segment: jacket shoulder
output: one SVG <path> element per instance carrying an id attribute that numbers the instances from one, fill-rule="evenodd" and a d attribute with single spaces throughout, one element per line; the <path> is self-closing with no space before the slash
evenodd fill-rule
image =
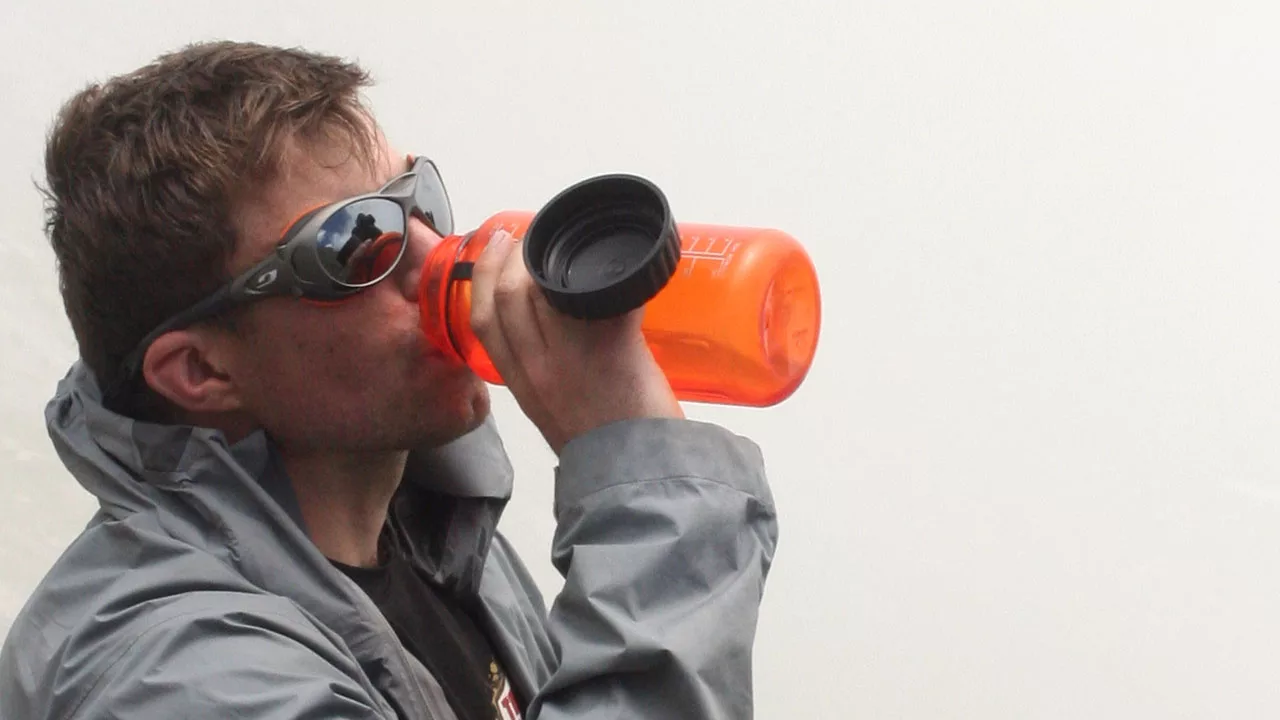
<path id="1" fill-rule="evenodd" d="M 285 597 L 226 590 L 197 590 L 160 601 L 145 601 L 117 618 L 106 608 L 62 637 L 60 644 L 49 654 L 39 652 L 39 638 L 48 635 L 47 620 L 30 612 L 16 622 L 0 663 L 0 716 L 39 718 L 228 716 L 250 718 L 322 717 L 345 718 L 380 717 L 386 708 L 365 679 L 357 661 L 341 640 Z"/>
<path id="2" fill-rule="evenodd" d="M 290 598 L 265 592 L 242 577 L 222 558 L 167 536 L 153 518 L 138 514 L 126 520 L 92 523 L 57 560 L 15 619 L 0 651 L 0 717 L 46 718 L 188 716 L 208 703 L 227 703 L 211 715 L 274 717 L 263 710 L 287 699 L 271 687 L 291 688 L 293 696 L 307 693 L 293 683 L 332 685 L 322 702 L 331 704 L 342 691 L 357 699 L 366 696 L 364 676 L 346 644 Z M 369 713 L 355 713 L 321 704 L 321 716 L 368 717 Z"/>

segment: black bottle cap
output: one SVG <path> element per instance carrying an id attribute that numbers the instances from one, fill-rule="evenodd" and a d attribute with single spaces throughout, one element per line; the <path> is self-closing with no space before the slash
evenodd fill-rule
<path id="1" fill-rule="evenodd" d="M 674 272 L 680 258 L 680 239 L 665 195 L 652 183 L 635 175 L 613 174 L 586 179 L 562 191 L 537 212 L 527 229 L 522 242 L 526 266 L 550 302 L 559 311 L 580 319 L 600 319 L 618 316 L 642 306 L 663 289 Z"/>

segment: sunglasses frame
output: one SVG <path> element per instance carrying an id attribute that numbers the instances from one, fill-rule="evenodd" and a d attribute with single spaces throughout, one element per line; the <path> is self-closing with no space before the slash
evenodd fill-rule
<path id="1" fill-rule="evenodd" d="M 268 297 L 287 296 L 321 302 L 334 302 L 351 296 L 376 284 L 392 274 L 403 258 L 408 245 L 407 238 L 403 238 L 395 258 L 381 275 L 356 285 L 335 279 L 325 268 L 318 255 L 319 230 L 336 212 L 355 203 L 375 199 L 392 201 L 404 212 L 404 234 L 408 232 L 410 219 L 416 215 L 442 237 L 453 233 L 452 207 L 446 187 L 435 163 L 426 157 L 413 157 L 411 168 L 387 182 L 377 191 L 348 198 L 312 209 L 291 223 L 272 252 L 267 257 L 208 296 L 164 321 L 147 335 L 123 361 L 118 378 L 104 394 L 106 398 L 118 397 L 138 377 L 145 352 L 158 336 L 211 318 L 243 305 Z M 425 175 L 438 191 L 448 217 L 436 219 L 430 209 L 422 207 L 416 200 Z M 389 190 L 402 182 L 404 187 L 393 192 Z"/>

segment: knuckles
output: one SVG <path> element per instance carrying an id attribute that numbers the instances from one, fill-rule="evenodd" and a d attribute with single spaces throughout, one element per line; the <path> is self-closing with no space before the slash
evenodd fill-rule
<path id="1" fill-rule="evenodd" d="M 526 284 L 520 276 L 510 272 L 501 274 L 495 285 L 493 293 L 495 302 L 504 306 L 508 305 L 523 296 Z"/>
<path id="2" fill-rule="evenodd" d="M 489 337 L 494 325 L 494 314 L 488 306 L 476 304 L 472 308 L 470 322 L 472 331 L 478 336 L 484 338 Z"/>

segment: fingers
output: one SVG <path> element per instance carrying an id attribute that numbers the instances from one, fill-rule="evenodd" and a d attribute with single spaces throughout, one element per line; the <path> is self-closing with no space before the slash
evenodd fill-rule
<path id="1" fill-rule="evenodd" d="M 501 232 L 493 234 L 481 255 L 476 259 L 471 278 L 471 328 L 508 384 L 513 379 L 505 377 L 509 369 L 513 367 L 513 359 L 498 317 L 495 296 L 495 290 L 502 272 L 514 246 L 509 234 Z"/>
<path id="2" fill-rule="evenodd" d="M 472 304 L 473 329 L 486 347 L 499 370 L 519 368 L 526 373 L 539 367 L 548 347 L 543 332 L 544 326 L 536 305 L 541 299 L 540 292 L 525 267 L 518 243 L 510 234 L 503 231 L 494 234 L 473 270 Z"/>
<path id="3" fill-rule="evenodd" d="M 497 311 L 497 319 L 508 342 L 515 360 L 529 369 L 546 354 L 547 344 L 543 332 L 543 325 L 536 311 L 540 291 L 530 275 L 524 263 L 518 240 L 512 240 L 494 290 L 494 300 Z"/>

